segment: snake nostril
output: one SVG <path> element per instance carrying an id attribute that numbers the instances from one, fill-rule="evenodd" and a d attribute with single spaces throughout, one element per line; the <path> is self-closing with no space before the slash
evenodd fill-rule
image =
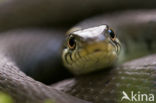
<path id="1" fill-rule="evenodd" d="M 94 52 L 98 52 L 102 50 L 99 49 L 95 49 Z"/>

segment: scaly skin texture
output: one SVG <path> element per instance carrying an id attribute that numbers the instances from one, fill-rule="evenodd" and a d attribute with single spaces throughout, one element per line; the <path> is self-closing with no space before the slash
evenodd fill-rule
<path id="1" fill-rule="evenodd" d="M 25 30 L 27 31 L 20 32 L 15 32 L 1 34 L 1 46 L 0 52 L 1 56 L 0 67 L 0 90 L 9 93 L 18 103 L 31 102 L 37 103 L 46 99 L 49 98 L 56 101 L 56 103 L 74 103 L 83 103 L 77 99 L 72 99 L 70 95 L 69 97 L 65 94 L 32 79 L 20 71 L 19 64 L 24 61 L 31 60 L 35 61 L 36 56 L 32 54 L 49 53 L 52 47 L 57 45 L 50 45 L 50 48 L 48 45 L 53 41 L 51 37 L 54 36 L 46 32 L 40 31 L 38 32 Z M 73 81 L 67 82 L 65 86 L 63 86 L 63 90 L 73 95 L 96 103 L 111 102 L 111 103 L 119 101 L 121 99 L 120 95 L 124 87 L 129 87 L 124 91 L 129 91 L 131 90 L 144 92 L 155 93 L 156 88 L 155 87 L 155 66 L 156 68 L 155 61 L 155 56 L 151 56 L 144 59 L 139 60 L 139 62 L 135 61 L 132 63 L 128 63 L 125 65 L 117 67 L 117 69 L 113 68 L 88 75 L 77 77 Z M 113 28 L 119 34 L 124 34 L 120 40 L 131 41 L 126 45 L 130 45 L 132 43 L 135 43 L 135 46 L 140 47 L 137 51 L 139 50 L 139 53 L 145 52 L 146 55 L 151 49 L 154 53 L 155 45 L 155 34 L 154 36 L 155 30 L 155 20 L 154 16 L 155 10 L 151 11 L 144 11 L 135 13 L 134 11 L 120 14 L 116 15 L 116 14 L 113 15 L 114 19 L 109 17 L 109 19 L 99 16 L 103 19 L 98 18 L 99 22 L 95 19 L 89 20 L 92 22 L 84 23 L 88 25 L 91 23 L 98 25 L 103 22 L 99 20 L 105 20 L 104 22 L 111 26 L 111 25 L 116 24 Z M 132 38 L 135 38 L 135 35 L 140 34 L 140 33 L 144 35 L 139 36 L 137 36 L 141 39 L 135 39 L 131 42 Z M 144 14 L 145 15 L 138 18 L 133 14 L 138 14 L 138 13 Z M 148 36 L 152 43 L 147 40 L 143 36 Z M 148 18 L 143 18 L 149 20 L 142 20 L 141 17 L 144 17 L 146 14 Z M 128 16 L 130 20 L 127 22 L 125 15 L 129 15 Z M 57 37 L 54 41 L 57 39 L 57 44 L 61 37 Z M 63 83 L 62 83 L 57 85 L 57 89 Z M 127 52 L 135 50 L 133 49 L 128 50 Z M 127 34 L 131 36 L 123 36 Z M 46 59 L 49 60 L 56 60 L 54 59 Z M 47 47 L 49 49 L 42 49 Z M 42 58 L 38 59 L 39 62 Z M 117 20 L 117 17 L 121 19 Z M 130 46 L 131 49 L 134 46 Z M 57 48 L 55 52 L 59 50 Z M 56 56 L 60 54 L 55 54 Z M 134 54 L 136 53 L 130 52 Z M 36 64 L 40 64 L 40 62 Z M 26 56 L 31 55 L 33 56 Z M 37 51 L 40 50 L 40 52 Z"/>
<path id="2" fill-rule="evenodd" d="M 25 32 L 18 30 L 20 31 L 12 31 L 12 35 L 7 35 L 7 33 L 1 34 L 0 47 L 0 76 L 0 91 L 8 94 L 12 97 L 15 102 L 16 103 L 45 103 L 45 101 L 49 100 L 54 101 L 51 103 L 89 103 L 87 102 L 79 99 L 68 95 L 53 88 L 49 87 L 46 85 L 31 78 L 22 72 L 20 69 L 25 69 L 21 67 L 23 67 L 25 62 L 29 63 L 24 66 L 37 67 L 37 64 L 38 65 L 45 68 L 43 69 L 37 68 L 40 70 L 37 70 L 38 71 L 42 71 L 40 75 L 42 75 L 47 72 L 44 72 L 44 69 L 49 69 L 48 71 L 51 71 L 49 62 L 45 63 L 41 64 L 39 63 L 43 60 L 43 56 L 39 55 L 40 58 L 36 57 L 37 56 L 33 54 L 35 53 L 36 54 L 45 53 L 45 51 L 49 51 L 55 52 L 55 49 L 52 51 L 49 46 L 49 42 L 50 44 L 54 41 L 52 40 L 54 39 L 48 38 L 52 36 L 48 35 L 51 31 L 47 32 L 39 30 L 26 30 Z M 48 58 L 50 54 L 45 54 L 44 59 L 45 60 L 49 60 L 52 58 Z M 39 52 L 38 51 L 39 48 L 40 50 L 42 45 L 44 49 Z M 34 61 L 31 62 L 27 62 L 30 60 L 29 59 Z M 26 55 L 31 55 L 31 57 L 30 58 Z M 17 34 L 20 34 L 17 39 Z M 44 36 L 40 35 L 44 33 Z M 35 40 L 31 39 L 35 37 Z M 36 71 L 36 67 L 35 69 L 32 70 Z M 20 65 L 19 63 L 24 63 Z M 38 34 L 39 35 L 34 35 L 34 34 Z M 55 55 L 56 56 L 56 60 L 57 60 L 57 56 Z M 56 71 L 54 70 L 52 69 L 52 71 Z M 61 37 L 58 38 L 61 39 Z M 58 51 L 57 48 L 56 51 Z M 37 61 L 34 60 L 38 59 L 37 60 Z M 52 62 L 50 62 L 50 63 L 54 63 Z M 33 74 L 32 74 L 32 75 L 36 76 Z M 35 44 L 37 43 L 38 45 Z M 56 74 L 52 75 L 53 76 Z"/>
<path id="3" fill-rule="evenodd" d="M 131 62 L 128 62 L 122 65 L 118 65 L 117 67 L 105 69 L 102 71 L 97 72 L 83 76 L 76 77 L 76 79 L 74 79 L 53 85 L 59 90 L 61 90 L 70 94 L 86 100 L 92 101 L 96 103 L 121 103 L 122 91 L 127 91 L 125 92 L 130 93 L 132 91 L 136 92 L 140 91 L 142 93 L 151 93 L 156 94 L 156 55 L 154 55 Z M 110 15 L 96 17 L 91 19 L 86 20 L 77 25 L 86 28 L 97 25 L 106 23 L 107 24 L 111 26 L 117 32 L 119 40 L 123 43 L 124 53 L 121 53 L 121 54 L 119 58 L 120 63 L 119 64 L 124 61 L 130 60 L 145 55 L 156 52 L 156 40 L 155 42 L 156 37 L 155 32 L 156 34 L 156 11 L 150 11 L 146 10 L 148 11 L 138 11 L 134 12 L 134 11 L 119 13 Z M 126 103 L 129 101 L 123 101 L 123 103 L 126 102 Z"/>
<path id="4" fill-rule="evenodd" d="M 128 62 L 122 65 L 110 70 L 106 70 L 102 72 L 101 71 L 93 74 L 82 76 L 78 77 L 74 79 L 64 81 L 54 85 L 53 87 L 57 89 L 65 92 L 75 96 L 81 98 L 85 100 L 91 101 L 94 103 L 126 103 L 124 102 L 128 103 L 128 101 L 124 100 L 126 101 L 121 102 L 122 95 L 122 91 L 124 91 L 130 95 L 130 92 L 133 91 L 136 93 L 139 91 L 142 93 L 150 94 L 151 93 L 155 95 L 156 95 L 156 55 L 151 55 L 153 56 L 145 57 L 137 60 L 131 61 L 133 62 Z"/>
<path id="5" fill-rule="evenodd" d="M 42 82 L 46 84 L 51 84 L 54 82 L 64 79 L 68 77 L 71 77 L 71 73 L 70 73 L 63 67 L 61 59 L 61 52 L 62 42 L 64 41 L 64 37 L 62 32 L 57 31 L 53 30 L 49 30 L 29 29 L 21 29 L 17 30 L 13 30 L 8 32 L 1 33 L 0 36 L 0 52 L 3 52 L 6 57 L 12 60 L 20 69 L 21 70 L 29 76 L 33 78 L 38 81 Z"/>
<path id="6" fill-rule="evenodd" d="M 124 87 L 128 87 L 131 91 L 130 87 L 133 89 L 136 85 L 136 91 L 138 90 L 142 91 L 155 93 L 155 56 L 150 56 L 152 57 L 148 57 L 148 60 L 144 59 L 139 60 L 140 62 L 135 61 L 127 65 L 120 66 L 116 69 L 104 70 L 103 72 L 99 73 L 92 74 L 80 77 L 77 77 L 75 83 L 76 83 L 75 88 L 68 88 L 67 86 L 63 89 L 68 89 L 67 93 L 68 92 L 74 95 L 84 99 L 89 100 L 100 103 L 107 102 L 116 102 L 120 100 L 120 95 L 117 95 L 118 93 L 120 94 L 123 88 Z M 11 55 L 4 54 L 8 52 L 3 51 L 3 47 L 11 53 L 12 47 L 7 45 L 13 45 L 16 39 L 14 39 L 11 43 L 10 39 L 5 39 L 4 43 L 1 49 L 0 56 L 1 57 L 0 64 L 0 90 L 9 93 L 18 103 L 31 102 L 38 103 L 48 98 L 50 98 L 57 103 L 84 103 L 80 100 L 74 98 L 47 86 L 41 83 L 34 80 L 27 76 L 19 70 L 18 60 L 20 55 L 18 53 L 16 58 L 16 52 L 12 52 L 15 59 L 12 59 Z M 111 26 L 112 24 L 113 29 L 117 29 L 117 34 L 148 34 L 144 36 L 152 35 L 155 31 L 155 11 L 142 11 L 142 16 L 138 17 L 133 14 L 138 14 L 140 11 L 136 13 L 133 11 L 130 13 L 125 13 L 116 15 L 116 14 L 112 15 L 113 18 L 100 16 L 104 22 L 99 19 L 99 23 L 96 19 L 84 24 L 88 27 L 91 22 L 95 26 L 102 23 L 107 24 Z M 15 2 L 13 5 L 7 9 L 2 6 L 0 10 L 6 10 L 5 13 L 1 11 L 1 26 L 1 30 L 5 30 L 11 28 L 23 27 L 41 25 L 41 26 L 45 25 L 51 21 L 49 20 L 55 20 L 50 17 L 48 12 L 47 16 L 33 16 L 36 19 L 30 19 L 33 17 L 29 14 L 38 14 L 35 9 L 19 9 Z M 135 39 L 131 42 L 131 38 L 136 36 L 123 36 L 119 39 L 127 41 L 127 45 L 134 43 L 137 48 L 139 47 L 139 53 L 133 53 L 134 48 L 126 51 L 128 52 L 133 51 L 131 53 L 135 54 L 139 54 L 147 50 L 145 54 L 149 53 L 148 49 L 149 50 L 154 50 L 155 46 L 154 35 L 147 39 L 141 36 L 138 37 L 141 39 Z M 30 44 L 35 41 L 31 39 L 25 39 L 27 36 L 31 38 L 32 36 L 25 34 L 25 36 L 20 35 L 20 33 L 16 33 L 21 36 L 20 42 L 15 45 L 17 51 L 21 50 L 27 54 L 22 54 L 21 57 L 26 57 L 23 55 L 30 54 L 26 50 L 21 47 L 26 47 L 26 43 Z M 27 11 L 25 16 L 21 16 L 15 15 L 15 17 L 13 16 L 14 12 L 8 13 L 6 12 L 10 10 L 16 11 L 16 6 L 19 12 L 26 13 L 22 10 Z M 34 45 L 27 50 L 32 48 L 32 52 L 38 55 L 38 52 L 33 51 L 39 45 L 32 44 Z M 71 12 L 64 12 L 66 13 L 70 13 L 68 17 L 66 16 L 68 19 L 72 19 Z M 41 37 L 43 41 L 47 42 L 48 40 L 44 38 L 41 35 L 36 37 Z M 104 5 L 108 3 L 100 3 L 104 9 Z M 129 19 L 124 19 L 126 14 Z M 47 9 L 50 10 L 50 14 L 54 14 L 52 13 L 51 9 Z M 42 49 L 36 49 L 41 51 L 44 49 L 40 47 Z M 35 56 L 30 56 L 30 61 L 33 57 Z M 73 6 L 67 6 L 71 9 Z M 147 14 L 151 15 L 149 16 L 143 16 Z M 139 1 L 136 6 L 141 3 Z M 147 81 L 143 81 L 145 77 Z M 31 6 L 28 3 L 28 8 Z M 80 13 L 85 12 L 80 10 Z M 7 24 L 6 21 L 11 21 Z M 37 44 L 41 41 L 36 41 Z M 75 84 L 70 82 L 70 85 Z M 9 18 L 13 15 L 12 19 Z M 82 8 L 79 6 L 78 4 L 78 8 Z M 32 10 L 32 13 L 28 12 Z M 49 17 L 48 21 L 46 17 Z M 44 22 L 40 22 L 41 19 Z M 21 22 L 25 20 L 27 22 Z M 153 42 L 151 44 L 149 40 Z M 24 46 L 18 46 L 19 44 Z M 127 84 L 127 82 L 130 78 L 130 80 Z M 110 91 L 114 89 L 116 91 Z M 42 35 L 47 36 L 43 33 Z M 146 65 L 143 64 L 145 61 Z M 20 7 L 25 7 L 24 5 Z M 13 33 L 11 31 L 10 35 Z M 15 37 L 19 37 L 14 35 L 13 35 Z M 36 40 L 34 36 L 32 37 Z M 72 13 L 75 15 L 75 12 Z M 37 11 L 39 10 L 37 7 Z M 25 42 L 22 40 L 26 40 Z M 139 42 L 135 42 L 139 40 Z M 46 43 L 43 47 L 45 47 Z M 27 17 L 24 19 L 22 18 Z M 118 4 L 119 3 L 113 3 Z"/>
<path id="7" fill-rule="evenodd" d="M 99 26 L 93 27 L 87 29 L 83 29 L 70 33 L 67 37 L 65 44 L 65 46 L 62 52 L 62 59 L 64 64 L 73 74 L 78 75 L 86 74 L 105 68 L 112 66 L 116 60 L 117 60 L 120 49 L 120 44 L 119 40 L 115 37 L 111 37 L 109 32 L 107 32 L 111 30 L 110 29 L 107 25 L 103 25 Z M 71 48 L 71 44 L 75 44 L 72 46 L 75 48 Z M 88 61 L 89 62 L 84 62 L 84 61 Z M 112 29 L 111 32 L 113 32 Z M 113 34 L 115 35 L 114 32 Z M 108 59 L 105 59 L 106 58 Z"/>
<path id="8" fill-rule="evenodd" d="M 7 93 L 12 96 L 16 103 L 44 103 L 44 101 L 49 100 L 53 101 L 52 103 L 87 103 L 89 103 L 82 100 L 75 98 L 64 93 L 49 87 L 41 83 L 34 80 L 27 76 L 22 72 L 19 69 L 16 65 L 12 63 L 12 61 L 7 58 L 6 57 L 2 55 L 2 53 L 1 52 L 0 69 L 0 90 Z"/>

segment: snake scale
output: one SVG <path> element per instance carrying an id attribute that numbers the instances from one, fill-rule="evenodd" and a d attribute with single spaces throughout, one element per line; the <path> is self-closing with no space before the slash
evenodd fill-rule
<path id="1" fill-rule="evenodd" d="M 139 60 L 135 60 L 137 61 L 127 63 L 112 70 L 108 70 L 101 72 L 101 71 L 96 73 L 98 74 L 87 75 L 80 77 L 75 78 L 77 79 L 66 80 L 62 82 L 55 85 L 53 86 L 58 89 L 71 94 L 80 98 L 82 98 L 89 101 L 93 101 L 96 103 L 117 103 L 121 102 L 122 92 L 122 91 L 126 91 L 129 92 L 134 90 L 135 91 L 143 91 L 147 93 L 156 93 L 156 89 L 155 91 L 156 86 L 155 81 L 156 79 L 155 74 L 156 76 L 155 55 L 151 60 L 145 59 L 145 61 Z M 91 27 L 99 24 L 103 24 L 105 23 L 115 28 L 119 35 L 118 35 L 122 43 L 124 43 L 125 53 L 124 57 L 129 60 L 151 53 L 151 54 L 155 52 L 156 50 L 155 33 L 153 32 L 148 32 L 150 29 L 151 31 L 155 30 L 155 17 L 151 15 L 155 15 L 154 11 L 138 11 L 134 12 L 130 11 L 129 12 L 125 12 L 118 14 L 112 14 L 111 17 L 108 15 L 101 16 L 89 19 L 84 21 L 79 24 L 78 25 L 78 26 L 86 28 L 89 26 Z M 148 67 L 148 63 L 153 65 Z M 123 103 L 127 102 L 129 101 L 123 101 Z M 146 18 L 141 18 L 143 16 Z M 116 81 L 118 83 L 113 83 Z M 144 39 L 141 37 L 145 37 Z M 147 62 L 147 64 L 145 63 L 143 62 Z M 142 52 L 139 51 L 141 50 Z M 136 55 L 133 54 L 135 53 Z"/>
<path id="2" fill-rule="evenodd" d="M 0 58 L 1 56 L 0 65 L 0 90 L 7 93 L 12 96 L 17 103 L 43 103 L 43 101 L 47 99 L 51 99 L 55 103 L 88 103 L 87 101 L 95 103 L 119 103 L 121 99 L 121 92 L 124 91 L 128 92 L 132 91 L 140 91 L 146 93 L 151 93 L 156 94 L 156 55 L 154 55 L 140 59 L 130 62 L 125 63 L 119 66 L 110 68 L 84 75 L 77 76 L 72 79 L 68 80 L 52 85 L 52 87 L 41 83 L 35 80 L 44 81 L 48 84 L 52 81 L 55 82 L 54 80 L 61 80 L 68 77 L 73 77 L 73 75 L 65 69 L 62 65 L 60 56 L 61 46 L 64 41 L 64 32 L 48 29 L 41 30 L 37 29 L 23 29 L 11 30 L 8 32 L 2 32 L 0 36 Z M 156 34 L 155 36 L 156 28 L 156 10 L 139 10 L 137 11 L 117 12 L 113 14 L 96 16 L 96 17 L 85 20 L 74 26 L 76 27 L 87 28 L 94 27 L 105 24 L 109 25 L 114 31 L 117 35 L 121 42 L 125 52 L 122 57 L 123 61 L 127 61 L 149 54 L 155 53 L 156 49 Z M 20 71 L 23 70 L 27 75 Z M 34 79 L 30 78 L 29 76 L 33 77 Z M 46 75 L 45 77 L 42 75 Z"/>

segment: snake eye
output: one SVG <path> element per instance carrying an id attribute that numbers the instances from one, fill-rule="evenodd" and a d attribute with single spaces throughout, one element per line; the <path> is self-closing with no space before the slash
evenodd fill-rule
<path id="1" fill-rule="evenodd" d="M 68 41 L 68 46 L 70 49 L 74 49 L 76 46 L 75 38 L 74 37 L 70 37 Z"/>
<path id="2" fill-rule="evenodd" d="M 108 32 L 111 38 L 111 39 L 115 39 L 116 36 L 113 30 L 111 29 L 109 29 Z"/>

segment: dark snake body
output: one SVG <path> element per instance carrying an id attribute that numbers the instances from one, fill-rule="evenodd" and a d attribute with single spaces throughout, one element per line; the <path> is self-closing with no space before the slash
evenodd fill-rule
<path id="1" fill-rule="evenodd" d="M 19 30 L 15 31 L 11 31 L 12 35 L 9 33 L 1 33 L 0 40 L 0 58 L 1 56 L 0 65 L 0 90 L 9 94 L 14 98 L 17 103 L 38 103 L 45 100 L 50 98 L 57 103 L 88 103 L 74 97 L 69 96 L 59 91 L 54 89 L 55 88 L 64 91 L 72 95 L 76 96 L 85 100 L 97 103 L 105 103 L 103 102 L 113 103 L 120 102 L 121 97 L 121 93 L 123 90 L 128 92 L 132 90 L 139 91 L 146 93 L 152 93 L 156 94 L 156 62 L 155 55 L 142 59 L 119 66 L 115 68 L 94 73 L 83 76 L 76 77 L 76 78 L 67 82 L 63 82 L 54 86 L 54 88 L 45 85 L 32 79 L 24 74 L 20 69 L 29 75 L 38 80 L 42 81 L 49 80 L 47 83 L 54 80 L 59 79 L 65 78 L 71 76 L 67 71 L 63 69 L 59 52 L 61 45 L 62 41 L 64 38 L 64 34 L 60 32 L 55 33 L 50 30 L 43 31 L 33 30 L 27 30 L 25 31 Z M 129 12 L 117 13 L 110 16 L 100 16 L 83 22 L 79 24 L 77 24 L 85 28 L 102 24 L 107 24 L 111 26 L 118 33 L 120 38 L 127 49 L 125 51 L 127 55 L 131 55 L 127 60 L 134 58 L 153 53 L 156 51 L 156 38 L 155 34 L 156 30 L 156 11 L 154 10 L 152 11 L 148 11 Z M 134 54 L 134 50 L 136 50 L 136 56 L 132 57 L 131 53 Z M 132 47 L 132 43 L 135 43 L 136 48 Z M 48 69 L 45 72 L 43 68 Z M 47 74 L 47 77 L 41 76 Z M 65 71 L 67 73 L 60 74 Z M 55 34 L 61 34 L 56 36 Z M 54 74 L 58 73 L 58 75 Z"/>

